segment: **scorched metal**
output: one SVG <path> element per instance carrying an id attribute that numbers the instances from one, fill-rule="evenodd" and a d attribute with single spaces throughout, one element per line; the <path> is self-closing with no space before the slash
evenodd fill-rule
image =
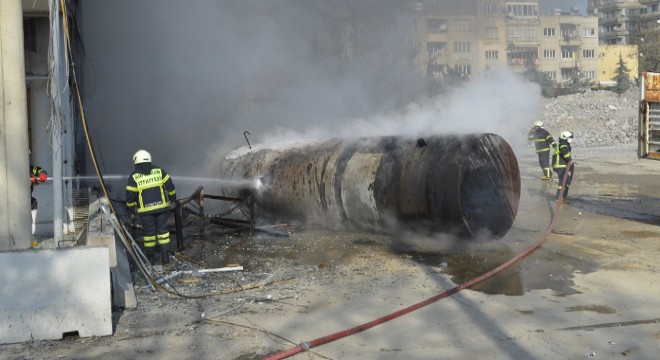
<path id="1" fill-rule="evenodd" d="M 520 195 L 520 176 L 517 160 L 511 148 L 503 138 L 494 134 L 473 134 L 462 136 L 438 136 L 416 139 L 388 137 L 349 139 L 323 139 L 239 148 L 228 154 L 222 163 L 222 175 L 234 179 L 256 179 L 261 184 L 255 190 L 256 215 L 302 221 L 334 228 L 348 224 L 365 229 L 388 230 L 403 229 L 421 231 L 441 231 L 473 235 L 486 231 L 496 236 L 504 235 L 510 228 L 516 216 Z M 228 190 L 230 196 L 244 196 L 235 190 Z"/>

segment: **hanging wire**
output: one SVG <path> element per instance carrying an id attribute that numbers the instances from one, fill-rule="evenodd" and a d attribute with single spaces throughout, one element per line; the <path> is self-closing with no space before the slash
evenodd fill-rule
<path id="1" fill-rule="evenodd" d="M 65 38 L 65 54 L 67 67 L 74 75 L 71 77 L 76 101 L 80 115 L 86 142 L 92 163 L 99 181 L 102 190 L 105 197 L 109 199 L 109 194 L 102 173 L 101 173 L 96 155 L 90 136 L 79 86 L 75 69 L 71 65 L 72 54 L 69 28 L 67 15 L 68 13 L 66 0 L 59 0 L 63 30 Z M 191 299 L 211 297 L 225 294 L 227 292 L 212 292 L 199 295 L 189 295 L 183 294 L 178 291 L 169 283 L 166 281 L 157 282 L 153 275 L 161 276 L 147 266 L 146 263 L 140 255 L 140 250 L 136 243 L 127 240 L 130 238 L 124 226 L 118 226 L 119 237 L 123 245 L 153 288 L 157 289 L 175 296 Z M 107 202 L 111 213 L 110 216 L 119 223 L 117 212 L 111 200 Z M 57 121 L 52 121 L 53 128 L 62 128 Z M 51 7 L 51 20 L 53 19 L 52 14 L 55 10 Z"/>

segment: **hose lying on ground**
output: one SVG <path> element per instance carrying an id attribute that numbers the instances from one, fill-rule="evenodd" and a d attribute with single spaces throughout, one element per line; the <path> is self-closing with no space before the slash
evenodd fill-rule
<path id="1" fill-rule="evenodd" d="M 371 328 L 414 311 L 479 283 L 495 275 L 505 269 L 511 266 L 540 247 L 555 227 L 560 205 L 563 199 L 563 192 L 560 192 L 560 196 L 555 203 L 552 219 L 548 227 L 538 240 L 520 253 L 493 269 L 479 276 L 452 288 L 427 299 L 405 308 L 382 317 L 346 330 L 341 331 L 306 342 L 304 342 L 293 348 L 264 357 L 263 360 L 270 360 L 283 359 L 304 351 Z M 565 185 L 569 171 L 566 171 L 561 181 L 562 189 Z M 573 161 L 569 161 L 566 168 L 569 169 Z"/>

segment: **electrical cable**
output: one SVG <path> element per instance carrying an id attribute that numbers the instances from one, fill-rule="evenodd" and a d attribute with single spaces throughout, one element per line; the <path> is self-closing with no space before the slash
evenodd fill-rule
<path id="1" fill-rule="evenodd" d="M 93 166 L 105 197 L 110 198 L 96 155 L 90 136 L 79 86 L 76 72 L 74 67 L 70 65 L 73 58 L 69 27 L 68 22 L 68 10 L 66 4 L 66 0 L 59 0 L 60 10 L 63 13 L 62 20 L 63 31 L 66 42 L 67 65 L 73 75 L 71 76 L 75 91 L 75 96 L 79 111 L 86 142 L 90 155 Z M 132 258 L 145 276 L 147 280 L 154 288 L 176 296 L 191 299 L 204 298 L 214 296 L 222 295 L 224 292 L 215 292 L 198 295 L 188 295 L 180 293 L 170 284 L 166 282 L 164 283 L 168 285 L 162 285 L 155 280 L 152 276 L 155 272 L 148 268 L 139 255 L 139 251 L 134 244 L 126 240 L 129 238 L 124 226 L 119 226 L 118 232 L 120 240 Z M 108 201 L 108 206 L 111 212 L 110 216 L 119 222 L 117 212 L 112 201 Z"/>
<path id="2" fill-rule="evenodd" d="M 286 350 L 264 357 L 263 360 L 270 360 L 283 359 L 318 346 L 361 332 L 419 309 L 439 300 L 450 296 L 464 289 L 477 284 L 493 276 L 516 263 L 534 251 L 542 245 L 555 227 L 560 205 L 563 200 L 563 190 L 556 201 L 551 221 L 548 227 L 538 240 L 517 255 L 493 269 L 479 276 L 413 305 L 360 325 L 309 341 L 303 342 L 293 348 Z M 561 182 L 562 188 L 565 186 L 569 171 L 565 171 Z M 572 165 L 572 161 L 569 161 L 566 166 L 568 170 Z"/>

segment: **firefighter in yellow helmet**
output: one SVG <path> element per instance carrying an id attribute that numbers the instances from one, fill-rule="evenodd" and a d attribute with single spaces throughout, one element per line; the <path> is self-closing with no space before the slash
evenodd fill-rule
<path id="1" fill-rule="evenodd" d="M 176 200 L 176 191 L 170 175 L 163 169 L 152 164 L 151 154 L 144 150 L 139 150 L 133 155 L 134 170 L 128 179 L 126 187 L 126 204 L 129 210 L 138 216 L 142 229 L 145 251 L 148 261 L 153 264 L 158 247 L 161 253 L 162 264 L 170 263 L 170 238 L 167 224 L 169 216 L 170 204 Z"/>

